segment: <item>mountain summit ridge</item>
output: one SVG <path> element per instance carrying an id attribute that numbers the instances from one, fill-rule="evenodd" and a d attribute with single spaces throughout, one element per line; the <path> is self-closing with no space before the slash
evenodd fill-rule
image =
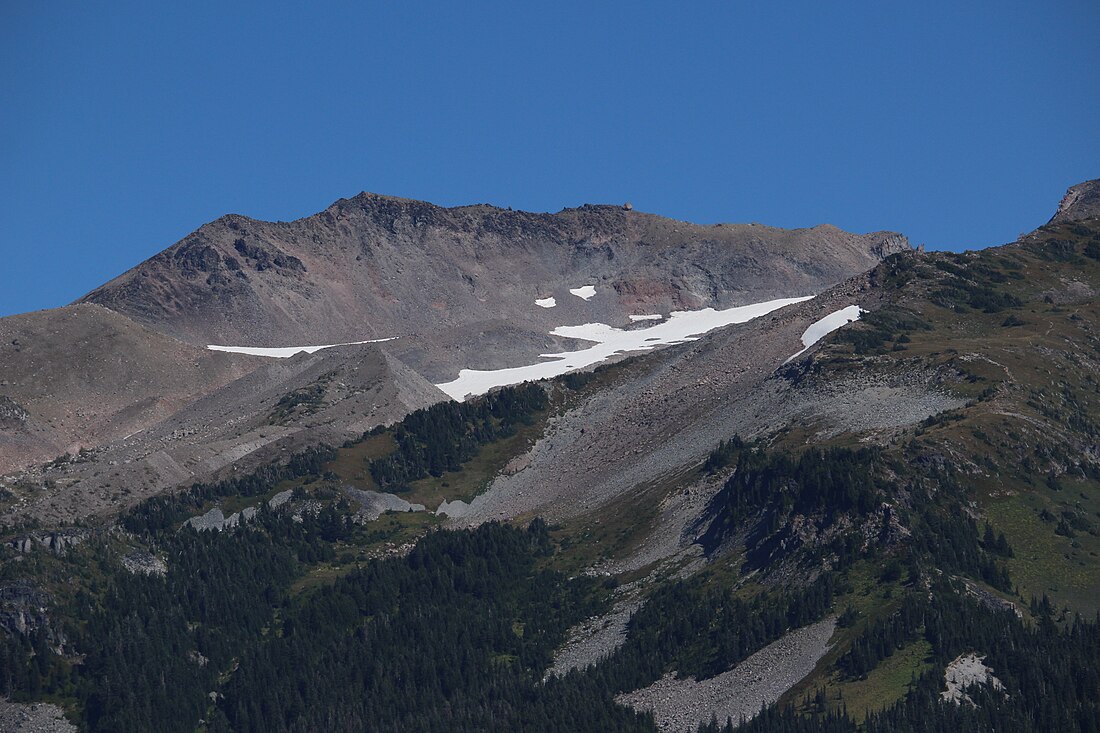
<path id="1" fill-rule="evenodd" d="M 891 231 L 856 235 L 825 225 L 809 229 L 786 230 L 749 224 L 696 225 L 609 205 L 586 205 L 552 214 L 513 211 L 484 204 L 446 208 L 426 202 L 363 192 L 349 199 L 341 199 L 314 215 L 290 222 L 267 222 L 231 214 L 204 225 L 172 246 L 84 296 L 79 302 L 96 302 L 190 343 L 271 346 L 341 342 L 431 332 L 505 319 L 541 333 L 575 319 L 622 322 L 640 307 L 651 313 L 710 306 L 727 307 L 783 296 L 809 295 L 868 268 L 887 255 L 910 248 L 907 238 Z M 597 288 L 598 296 L 582 308 L 567 293 L 586 284 Z M 534 299 L 558 296 L 558 309 L 534 308 Z"/>
<path id="2" fill-rule="evenodd" d="M 1060 202 L 1057 211 L 1048 223 L 1059 223 L 1100 217 L 1100 179 L 1092 179 L 1069 187 Z"/>

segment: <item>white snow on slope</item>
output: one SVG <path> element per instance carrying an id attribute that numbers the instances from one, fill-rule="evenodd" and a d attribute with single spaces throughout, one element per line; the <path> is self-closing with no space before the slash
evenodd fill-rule
<path id="1" fill-rule="evenodd" d="M 812 296 L 780 299 L 717 311 L 711 308 L 694 311 L 673 311 L 667 320 L 652 327 L 628 331 L 600 323 L 557 327 L 550 334 L 596 342 L 594 346 L 578 351 L 540 355 L 551 360 L 524 366 L 494 370 L 461 370 L 457 380 L 435 385 L 456 400 L 461 401 L 470 395 L 482 394 L 496 387 L 549 378 L 601 362 L 617 353 L 647 350 L 660 346 L 693 340 L 716 328 L 746 322 L 782 307 L 807 300 Z"/>
<path id="2" fill-rule="evenodd" d="M 570 289 L 570 293 L 587 301 L 595 295 L 595 287 L 591 285 L 587 285 L 578 288 Z"/>
<path id="3" fill-rule="evenodd" d="M 858 305 L 852 305 L 829 314 L 810 325 L 803 334 L 801 338 L 804 348 L 789 357 L 784 363 L 789 362 L 802 354 L 822 338 L 848 323 L 858 320 L 864 311 Z"/>
<path id="4" fill-rule="evenodd" d="M 629 319 L 633 322 L 652 320 L 662 320 L 663 316 L 659 314 L 653 314 L 649 315 L 629 315 Z"/>
<path id="5" fill-rule="evenodd" d="M 372 343 L 380 343 L 394 340 L 399 337 L 385 338 L 337 344 L 310 346 L 284 347 L 255 347 L 237 346 L 207 345 L 208 350 L 218 351 L 276 358 L 288 358 L 298 353 L 303 352 L 311 354 L 319 350 L 342 346 L 348 346 Z"/>
<path id="6" fill-rule="evenodd" d="M 543 308 L 551 308 L 556 306 L 556 299 L 553 297 L 546 297 L 548 298 L 535 299 L 535 304 Z"/>

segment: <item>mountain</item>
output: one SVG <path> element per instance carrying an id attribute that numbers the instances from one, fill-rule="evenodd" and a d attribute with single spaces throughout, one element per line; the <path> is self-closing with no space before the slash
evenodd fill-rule
<path id="1" fill-rule="evenodd" d="M 567 292 L 582 284 L 563 274 L 553 308 L 530 309 L 529 294 L 473 305 L 463 277 L 449 287 L 468 308 L 446 333 L 412 326 L 390 342 L 345 345 L 279 359 L 220 354 L 253 366 L 140 432 L 65 461 L 35 467 L 6 485 L 0 588 L 0 691 L 24 701 L 53 700 L 88 730 L 299 730 L 764 731 L 1095 730 L 1100 720 L 1100 385 L 1100 226 L 1089 183 L 1072 187 L 1051 222 L 1007 245 L 962 253 L 871 250 L 869 265 L 813 286 L 812 293 L 753 290 L 752 298 L 793 300 L 695 330 L 663 300 L 658 321 L 629 323 L 656 300 L 634 308 L 611 273 L 589 301 Z M 452 401 L 430 382 L 451 377 L 478 350 L 503 350 L 502 366 L 528 365 L 536 349 L 582 347 L 585 337 L 607 340 L 609 358 L 591 368 Z M 111 312 L 112 317 L 202 354 L 214 316 L 167 315 L 159 309 Z M 762 241 L 782 264 L 775 287 L 820 277 L 781 245 L 828 233 L 808 229 Z M 714 294 L 667 271 L 668 293 L 693 293 L 692 305 L 737 306 L 742 295 Z M 266 266 L 252 296 L 260 323 L 277 319 L 275 277 Z M 712 282 L 742 272 L 701 247 L 700 281 Z M 318 309 L 283 309 L 279 328 L 336 323 Z M 26 387 L 0 406 L 7 426 L 31 420 Z M 609 207 L 553 215 L 605 217 L 630 224 L 635 213 Z M 363 340 L 386 332 L 319 331 L 327 343 Z M 115 283 L 119 309 L 149 300 Z M 285 270 L 291 256 L 312 267 L 300 250 L 278 250 Z M 109 312 L 85 303 L 61 311 Z M 627 260 L 639 242 L 606 261 Z"/>
<path id="2" fill-rule="evenodd" d="M 1100 217 L 1100 180 L 1090 180 L 1069 188 L 1060 203 L 1057 210 L 1050 223 L 1062 223 Z"/>
<path id="3" fill-rule="evenodd" d="M 235 380 L 193 396 L 191 401 L 156 420 L 128 421 L 129 434 L 90 446 L 70 460 L 65 453 L 33 476 L 55 490 L 27 492 L 11 511 L 49 522 L 79 521 L 91 515 L 112 515 L 122 506 L 203 479 L 249 470 L 258 464 L 279 459 L 307 447 L 323 444 L 341 444 L 379 425 L 395 422 L 410 412 L 446 399 L 446 395 L 378 346 L 369 344 L 328 349 L 312 354 L 301 353 L 290 359 L 266 359 L 205 351 L 200 353 L 262 362 Z M 94 390 L 98 383 L 82 382 L 79 387 Z"/>
<path id="4" fill-rule="evenodd" d="M 444 208 L 427 203 L 365 193 L 338 201 L 319 214 L 288 223 L 265 222 L 230 215 L 206 225 L 163 252 L 85 296 L 81 302 L 97 303 L 189 343 L 270 347 L 338 343 L 417 334 L 429 342 L 458 330 L 506 327 L 539 335 L 567 322 L 625 323 L 628 315 L 747 304 L 779 297 L 810 295 L 869 267 L 886 255 L 909 247 L 904 237 L 888 232 L 854 236 L 830 226 L 790 231 L 755 225 L 699 226 L 613 206 L 586 206 L 553 214 L 518 212 L 485 205 Z M 467 360 L 439 378 L 454 378 L 458 366 L 494 368 L 506 363 L 485 363 L 485 349 L 457 349 Z M 568 291 L 592 285 L 595 293 L 586 301 Z M 537 307 L 536 299 L 555 299 L 555 307 Z"/>
<path id="5" fill-rule="evenodd" d="M 80 491 L 44 494 L 19 510 L 50 511 L 52 519 L 106 511 L 117 501 L 135 502 L 151 493 L 205 477 L 276 441 L 284 449 L 289 435 L 306 429 L 316 442 L 341 441 L 445 396 L 429 384 L 453 380 L 463 368 L 498 369 L 538 362 L 541 354 L 576 349 L 584 342 L 550 333 L 559 326 L 597 321 L 630 326 L 630 316 L 668 314 L 671 310 L 738 305 L 781 297 L 807 296 L 866 268 L 892 252 L 908 248 L 906 238 L 888 232 L 854 236 L 829 226 L 789 231 L 754 225 L 697 226 L 611 206 L 587 206 L 551 215 L 509 211 L 483 205 L 447 209 L 407 199 L 361 194 L 294 223 L 268 223 L 233 215 L 219 219 L 68 307 L 0 320 L 6 382 L 0 385 L 0 474 L 23 471 L 11 481 L 80 486 Z M 247 353 L 208 351 L 206 346 L 287 347 L 354 343 L 385 339 L 385 360 L 364 368 L 360 351 L 349 345 L 284 366 Z M 254 433 L 282 401 L 311 390 L 321 396 L 314 412 L 324 416 L 324 431 L 296 411 L 263 436 Z M 34 467 L 63 456 L 94 449 L 124 468 L 106 473 L 62 460 L 59 475 L 42 478 Z M 367 408 L 363 396 L 345 402 L 344 391 L 360 389 L 363 373 L 388 385 L 389 395 Z M 142 479 L 127 478 L 128 491 L 117 492 L 118 476 L 130 470 Z M 319 384 L 340 383 L 336 375 L 350 375 L 350 383 L 334 390 Z M 323 364 L 326 371 L 299 372 L 307 364 Z"/>

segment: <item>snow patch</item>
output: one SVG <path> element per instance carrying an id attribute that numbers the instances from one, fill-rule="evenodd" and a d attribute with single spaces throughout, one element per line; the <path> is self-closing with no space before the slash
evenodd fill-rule
<path id="1" fill-rule="evenodd" d="M 556 306 L 556 299 L 553 297 L 546 297 L 548 298 L 535 299 L 535 304 L 543 308 L 552 308 Z"/>
<path id="2" fill-rule="evenodd" d="M 331 348 L 385 342 L 394 340 L 400 337 L 389 337 L 385 338 L 336 344 L 309 346 L 285 347 L 256 347 L 238 346 L 206 345 L 208 350 L 276 358 L 288 358 L 302 352 L 310 354 L 320 350 Z"/>
<path id="3" fill-rule="evenodd" d="M 662 320 L 663 316 L 659 314 L 650 314 L 648 315 L 629 315 L 629 319 L 633 322 L 645 321 L 652 320 Z"/>
<path id="4" fill-rule="evenodd" d="M 863 311 L 858 305 L 851 305 L 829 314 L 810 325 L 805 331 L 801 338 L 804 348 L 789 357 L 784 363 L 789 362 L 802 354 L 824 337 L 843 326 L 859 319 Z"/>
<path id="5" fill-rule="evenodd" d="M 578 288 L 570 289 L 569 292 L 574 295 L 584 300 L 588 300 L 594 296 L 596 292 L 594 286 L 590 285 L 586 285 Z"/>
<path id="6" fill-rule="evenodd" d="M 646 328 L 625 331 L 600 322 L 554 328 L 550 334 L 595 342 L 595 346 L 577 351 L 540 355 L 548 360 L 529 365 L 495 370 L 481 370 L 463 369 L 454 381 L 435 385 L 455 400 L 462 401 L 468 396 L 482 394 L 496 387 L 549 378 L 599 363 L 618 353 L 647 350 L 660 346 L 691 341 L 716 328 L 746 322 L 788 305 L 808 300 L 812 296 L 779 299 L 722 310 L 710 308 L 694 311 L 673 311 L 665 322 Z"/>

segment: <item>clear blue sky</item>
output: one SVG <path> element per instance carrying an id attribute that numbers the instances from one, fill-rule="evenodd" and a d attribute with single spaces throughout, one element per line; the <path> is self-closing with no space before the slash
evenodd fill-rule
<path id="1" fill-rule="evenodd" d="M 65 304 L 225 212 L 286 221 L 320 210 L 337 198 L 366 190 L 453 205 L 481 202 L 547 212 L 587 202 L 633 202 L 638 209 L 699 222 L 752 221 L 793 228 L 829 222 L 850 230 L 894 229 L 934 248 L 966 248 L 1002 243 L 1046 221 L 1067 185 L 1100 175 L 1100 4 L 1093 0 L 966 2 L 541 2 L 158 3 L 0 1 L 0 315 Z"/>

